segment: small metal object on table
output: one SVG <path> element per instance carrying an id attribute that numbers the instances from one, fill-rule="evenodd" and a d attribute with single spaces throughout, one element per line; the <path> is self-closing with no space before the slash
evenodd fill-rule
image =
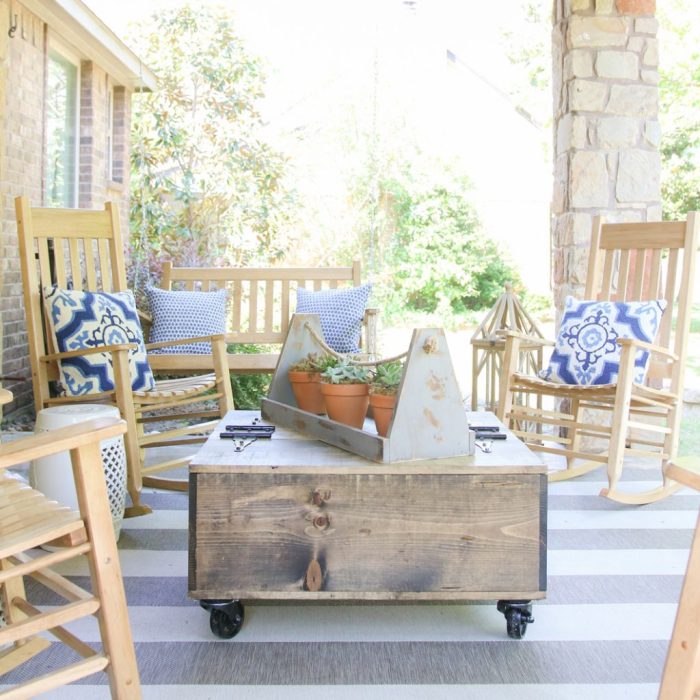
<path id="1" fill-rule="evenodd" d="M 531 618 L 531 601 L 546 597 L 546 522 L 547 476 L 544 464 L 490 414 L 478 414 L 476 418 L 498 424 L 507 439 L 489 442 L 492 451 L 446 458 L 387 463 L 374 462 L 278 425 L 269 439 L 257 440 L 238 453 L 230 440 L 218 437 L 227 425 L 251 425 L 258 412 L 233 411 L 228 415 L 190 463 L 189 595 L 210 612 L 210 626 L 215 635 L 229 639 L 241 629 L 246 601 L 452 601 L 495 600 L 506 618 L 508 635 L 521 639 Z"/>

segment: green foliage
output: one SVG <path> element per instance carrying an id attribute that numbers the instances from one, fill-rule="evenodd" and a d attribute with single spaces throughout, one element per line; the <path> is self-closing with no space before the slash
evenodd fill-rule
<path id="1" fill-rule="evenodd" d="M 331 355 L 315 353 L 309 353 L 306 357 L 291 365 L 289 371 L 307 372 L 311 373 L 316 372 L 322 372 L 331 367 L 334 367 L 338 362 L 337 358 Z"/>
<path id="2" fill-rule="evenodd" d="M 700 92 L 696 89 L 700 82 L 700 53 L 696 52 L 689 57 L 689 64 L 672 66 L 669 70 L 661 70 L 660 96 L 662 110 L 666 116 L 667 129 L 663 133 L 660 149 L 662 158 L 662 194 L 664 218 L 668 220 L 684 219 L 688 211 L 700 209 L 700 114 Z M 695 91 L 689 88 L 688 83 L 696 85 Z"/>
<path id="3" fill-rule="evenodd" d="M 231 382 L 235 407 L 239 409 L 255 410 L 260 408 L 262 399 L 267 395 L 272 376 L 268 373 L 246 374 L 237 374 L 231 373 Z M 254 344 L 232 344 L 227 346 L 227 352 L 235 354 L 254 354 L 268 351 L 265 346 Z"/>
<path id="4" fill-rule="evenodd" d="M 465 178 L 455 178 L 447 184 L 435 184 L 424 189 L 419 188 L 409 191 L 397 182 L 391 183 L 395 232 L 391 240 L 386 262 L 392 273 L 388 294 L 391 309 L 404 306 L 412 310 L 438 313 L 443 315 L 487 308 L 495 302 L 507 281 L 519 282 L 517 272 L 505 260 L 495 243 L 482 233 L 476 212 L 468 197 L 469 183 Z"/>
<path id="5" fill-rule="evenodd" d="M 397 393 L 400 384 L 403 376 L 403 365 L 399 360 L 386 363 L 378 364 L 373 378 L 371 384 L 371 391 L 374 393 L 391 395 Z"/>
<path id="6" fill-rule="evenodd" d="M 551 31 L 552 4 L 550 0 L 522 0 L 517 12 L 509 13 L 503 19 L 502 35 L 504 52 L 511 64 L 518 67 L 511 77 L 508 92 L 519 113 L 530 122 L 538 126 L 549 125 L 552 120 L 551 87 L 551 50 L 552 46 Z M 550 148 L 548 142 L 544 148 Z"/>
<path id="7" fill-rule="evenodd" d="M 248 54 L 225 9 L 200 4 L 160 9 L 134 39 L 138 52 L 158 76 L 158 87 L 151 93 L 138 94 L 134 100 L 131 217 L 132 238 L 136 255 L 145 253 L 142 245 L 185 264 L 242 264 L 252 260 L 269 262 L 283 256 L 286 244 L 281 232 L 290 219 L 294 197 L 284 183 L 286 159 L 261 139 L 261 121 L 255 105 L 263 94 L 263 77 L 259 62 Z"/>
<path id="8" fill-rule="evenodd" d="M 329 367 L 322 372 L 321 377 L 322 381 L 333 384 L 362 384 L 369 383 L 371 376 L 369 371 L 366 367 L 353 364 L 347 359 L 339 361 L 335 366 Z"/>

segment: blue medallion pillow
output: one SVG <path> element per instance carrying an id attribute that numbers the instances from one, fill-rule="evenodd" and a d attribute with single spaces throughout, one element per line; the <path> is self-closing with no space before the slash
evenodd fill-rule
<path id="1" fill-rule="evenodd" d="M 367 304 L 372 288 L 371 283 L 346 289 L 309 291 L 301 287 L 297 289 L 296 313 L 314 313 L 319 315 L 321 327 L 326 343 L 335 351 L 341 353 L 355 353 L 359 351 L 359 346 L 362 322 Z"/>
<path id="2" fill-rule="evenodd" d="M 582 385 L 616 384 L 619 371 L 620 349 L 617 338 L 629 338 L 654 343 L 666 305 L 666 300 L 618 302 L 604 301 L 578 301 L 571 297 L 566 297 L 564 313 L 555 346 L 548 367 L 538 375 L 543 379 L 558 383 Z M 644 382 L 650 353 L 646 350 L 638 350 L 635 359 L 634 382 L 640 384 Z"/>
<path id="3" fill-rule="evenodd" d="M 146 291 L 153 320 L 148 342 L 154 343 L 201 336 L 220 334 L 225 332 L 226 318 L 227 290 L 223 289 L 211 292 L 189 291 L 171 291 L 149 286 Z M 211 342 L 198 342 L 151 350 L 151 354 L 212 354 Z"/>
<path id="4" fill-rule="evenodd" d="M 129 351 L 129 367 L 133 391 L 152 390 L 155 385 L 154 378 L 147 360 L 144 342 L 133 293 L 129 291 L 110 293 L 59 289 L 55 286 L 44 299 L 57 352 L 63 352 L 116 344 L 135 343 L 138 348 Z M 79 357 L 64 359 L 59 362 L 63 388 L 68 395 L 83 395 L 114 390 L 114 376 L 111 353 L 100 353 Z"/>

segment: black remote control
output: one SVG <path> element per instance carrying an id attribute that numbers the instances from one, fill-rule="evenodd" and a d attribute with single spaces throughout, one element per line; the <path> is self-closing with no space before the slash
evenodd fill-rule
<path id="1" fill-rule="evenodd" d="M 236 431 L 227 431 L 219 433 L 219 437 L 225 439 L 244 439 L 248 438 L 263 439 L 271 439 L 272 433 L 268 432 L 262 433 L 264 432 Z"/>
<path id="2" fill-rule="evenodd" d="M 483 431 L 479 429 L 475 431 L 476 439 L 483 440 L 503 440 L 507 439 L 507 435 L 504 433 L 489 431 Z"/>

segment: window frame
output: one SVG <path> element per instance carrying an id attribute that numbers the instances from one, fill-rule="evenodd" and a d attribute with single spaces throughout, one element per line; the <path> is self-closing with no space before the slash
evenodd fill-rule
<path id="1" fill-rule="evenodd" d="M 43 198 L 45 206 L 70 207 L 77 208 L 79 201 L 80 175 L 81 86 L 81 60 L 79 55 L 58 39 L 52 36 L 47 42 L 46 55 L 46 88 L 44 110 L 45 138 L 44 149 L 44 189 Z M 49 143 L 48 128 L 48 72 L 51 61 L 72 65 L 75 70 L 74 121 L 73 125 L 75 138 L 72 151 L 73 165 L 71 197 L 64 196 L 64 202 L 50 204 L 48 193 L 49 189 L 48 152 Z"/>

